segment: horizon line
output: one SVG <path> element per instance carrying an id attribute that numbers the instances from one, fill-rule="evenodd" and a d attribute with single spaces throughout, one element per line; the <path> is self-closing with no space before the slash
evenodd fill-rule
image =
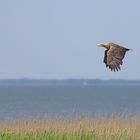
<path id="1" fill-rule="evenodd" d="M 56 80 L 60 81 L 67 80 L 100 80 L 104 81 L 111 80 L 119 80 L 132 81 L 140 81 L 140 79 L 127 79 L 121 78 L 123 79 L 119 78 L 118 79 L 114 78 L 105 79 L 97 78 L 47 78 L 49 79 L 45 78 L 2 78 L 4 79 L 0 79 L 1 81 L 4 80 L 2 81 L 7 80 Z"/>

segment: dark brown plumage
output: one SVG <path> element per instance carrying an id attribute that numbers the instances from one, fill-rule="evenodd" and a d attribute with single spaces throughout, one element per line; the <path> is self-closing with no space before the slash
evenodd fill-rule
<path id="1" fill-rule="evenodd" d="M 105 52 L 104 61 L 103 61 L 106 65 L 107 68 L 108 66 L 110 70 L 111 68 L 111 72 L 113 70 L 114 72 L 120 70 L 121 70 L 120 64 L 121 66 L 123 63 L 123 61 L 122 61 L 124 57 L 126 52 L 130 50 L 131 49 L 126 48 L 116 44 L 112 43 L 108 43 L 106 44 L 96 44 L 99 46 L 104 47 L 106 48 Z"/>

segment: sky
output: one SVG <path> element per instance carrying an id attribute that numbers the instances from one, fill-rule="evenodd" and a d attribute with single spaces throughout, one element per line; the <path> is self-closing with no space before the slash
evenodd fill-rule
<path id="1" fill-rule="evenodd" d="M 140 79 L 140 7 L 139 9 L 140 1 L 138 0 L 115 0 L 117 1 L 109 0 L 38 0 L 1 0 L 0 3 L 0 79 L 34 78 L 35 79 L 56 79 L 77 78 L 100 79 Z M 106 68 L 103 62 L 104 52 L 104 48 L 97 47 L 96 44 L 101 43 L 107 43 L 109 42 L 113 42 L 121 45 L 125 47 L 133 49 L 134 50 L 127 53 L 121 71 L 117 72 L 112 72 Z"/>

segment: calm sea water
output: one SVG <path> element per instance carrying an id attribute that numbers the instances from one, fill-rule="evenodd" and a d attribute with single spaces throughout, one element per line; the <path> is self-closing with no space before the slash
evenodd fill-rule
<path id="1" fill-rule="evenodd" d="M 70 116 L 82 114 L 87 115 L 105 114 L 122 113 L 130 115 L 140 114 L 140 86 L 132 85 L 134 86 L 128 85 L 130 86 L 0 86 L 0 119 L 4 119 L 21 118 L 27 117 L 44 118 L 54 116 Z"/>

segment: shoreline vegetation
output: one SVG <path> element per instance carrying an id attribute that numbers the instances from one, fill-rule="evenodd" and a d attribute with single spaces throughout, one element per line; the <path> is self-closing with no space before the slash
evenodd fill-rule
<path id="1" fill-rule="evenodd" d="M 61 118 L 39 119 L 28 119 L 10 120 L 0 121 L 0 140 L 139 140 L 140 138 L 140 116 L 136 116 L 127 118 L 128 117 L 122 117 L 114 115 L 115 116 L 109 117 L 94 117 L 96 118 L 87 117 L 83 116 L 75 118 Z"/>

